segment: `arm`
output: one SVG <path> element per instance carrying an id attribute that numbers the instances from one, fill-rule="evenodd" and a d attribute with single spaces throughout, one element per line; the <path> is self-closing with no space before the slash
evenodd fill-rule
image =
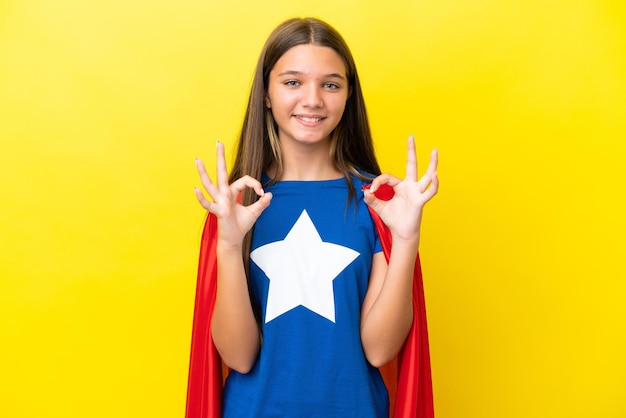
<path id="1" fill-rule="evenodd" d="M 215 345 L 224 363 L 233 369 L 241 373 L 248 373 L 253 366 L 260 348 L 260 337 L 257 323 L 252 309 L 241 251 L 223 249 L 218 241 L 217 256 L 217 293 L 211 326 L 211 331 Z"/>
<path id="2" fill-rule="evenodd" d="M 400 250 L 395 242 L 388 266 L 382 251 L 374 256 L 368 289 L 362 308 L 361 319 L 361 339 L 366 357 L 370 363 L 376 367 L 380 367 L 393 359 L 401 348 L 411 327 L 413 318 L 412 299 L 412 290 L 413 270 L 416 253 L 409 245 Z"/>
<path id="3" fill-rule="evenodd" d="M 406 177 L 403 181 L 392 176 L 384 174 L 376 178 L 365 198 L 366 203 L 376 212 L 390 229 L 393 243 L 388 266 L 382 253 L 378 253 L 374 256 L 368 289 L 362 308 L 361 317 L 361 339 L 366 356 L 371 364 L 378 367 L 393 359 L 401 348 L 411 327 L 413 317 L 412 298 L 412 284 L 414 268 L 420 239 L 420 227 L 423 207 L 438 191 L 437 164 L 437 152 L 433 151 L 427 173 L 418 181 L 413 137 L 409 138 Z M 374 192 L 382 184 L 388 184 L 394 188 L 394 197 L 388 201 L 383 201 L 374 197 Z"/>
<path id="4" fill-rule="evenodd" d="M 201 160 L 197 160 L 197 166 L 203 186 L 213 201 L 209 201 L 199 189 L 195 189 L 198 200 L 203 207 L 215 215 L 218 219 L 217 250 L 217 293 L 211 328 L 214 343 L 224 362 L 233 369 L 242 373 L 248 372 L 254 364 L 260 347 L 260 337 L 250 300 L 242 255 L 242 247 L 243 239 L 263 210 L 270 204 L 271 193 L 264 194 L 260 182 L 246 175 L 229 185 L 225 161 L 223 144 L 218 143 L 217 154 L 217 184 L 212 183 Z M 238 195 L 247 187 L 253 188 L 260 197 L 258 201 L 245 207 L 236 202 Z"/>

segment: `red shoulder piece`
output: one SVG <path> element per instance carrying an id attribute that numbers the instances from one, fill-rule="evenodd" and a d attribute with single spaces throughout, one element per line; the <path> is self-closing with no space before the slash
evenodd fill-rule
<path id="1" fill-rule="evenodd" d="M 413 324 L 406 341 L 396 360 L 381 368 L 381 372 L 385 378 L 390 394 L 391 407 L 390 415 L 395 418 L 434 418 L 434 410 L 429 347 L 424 294 L 420 262 L 418 254 L 414 269 L 413 292 Z M 388 260 L 391 252 L 391 232 L 376 213 L 370 207 L 370 211 L 378 232 L 386 259 Z M 388 382 L 390 376 L 397 376 L 395 403 L 393 393 L 393 383 Z"/>
<path id="2" fill-rule="evenodd" d="M 217 281 L 216 245 L 217 221 L 214 215 L 209 214 L 205 224 L 201 242 L 192 332 L 186 411 L 186 418 L 221 418 L 221 395 L 223 386 L 222 371 L 222 362 L 212 340 L 210 327 L 216 295 Z M 380 369 L 390 392 L 391 406 L 390 416 L 397 418 L 434 418 L 434 413 L 430 362 L 423 288 L 419 258 L 416 260 L 413 287 L 414 321 L 406 342 L 397 359 Z M 376 214 L 370 210 L 381 240 L 385 255 L 388 259 L 391 249 L 391 235 L 388 229 Z"/>
<path id="3" fill-rule="evenodd" d="M 217 226 L 217 218 L 210 213 L 206 221 L 201 241 L 192 332 L 186 408 L 186 418 L 221 418 L 221 396 L 223 384 L 221 359 L 213 343 L 210 327 L 216 295 L 217 285 L 216 240 Z"/>

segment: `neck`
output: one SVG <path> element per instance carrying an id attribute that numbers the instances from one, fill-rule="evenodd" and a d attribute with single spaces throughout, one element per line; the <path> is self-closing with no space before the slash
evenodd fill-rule
<path id="1" fill-rule="evenodd" d="M 283 167 L 283 172 L 278 180 L 328 180 L 342 178 L 342 173 L 335 168 L 330 156 L 328 143 L 317 146 L 310 146 L 294 147 L 283 143 L 282 151 Z M 268 174 L 273 178 L 276 173 L 275 167 L 271 167 Z"/>

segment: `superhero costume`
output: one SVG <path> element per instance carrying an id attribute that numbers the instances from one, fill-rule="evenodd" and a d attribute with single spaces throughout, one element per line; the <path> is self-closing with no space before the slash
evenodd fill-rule
<path id="1" fill-rule="evenodd" d="M 210 325 L 216 292 L 216 243 L 217 219 L 210 213 L 206 221 L 201 243 L 193 326 L 187 400 L 187 418 L 221 418 L 222 405 L 223 371 L 227 372 L 221 361 L 211 339 Z M 397 359 L 380 369 L 388 389 L 391 402 L 391 416 L 398 418 L 430 418 L 434 416 L 426 318 L 419 256 L 415 263 L 413 287 L 414 322 L 406 341 Z M 391 250 L 391 235 L 388 229 L 374 212 L 370 211 L 387 260 Z"/>

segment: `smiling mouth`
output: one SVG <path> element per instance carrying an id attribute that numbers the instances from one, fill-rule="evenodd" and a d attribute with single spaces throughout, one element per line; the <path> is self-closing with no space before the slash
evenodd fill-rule
<path id="1" fill-rule="evenodd" d="M 318 122 L 324 119 L 323 117 L 308 117 L 300 116 L 296 115 L 296 118 L 305 122 L 312 123 Z"/>

